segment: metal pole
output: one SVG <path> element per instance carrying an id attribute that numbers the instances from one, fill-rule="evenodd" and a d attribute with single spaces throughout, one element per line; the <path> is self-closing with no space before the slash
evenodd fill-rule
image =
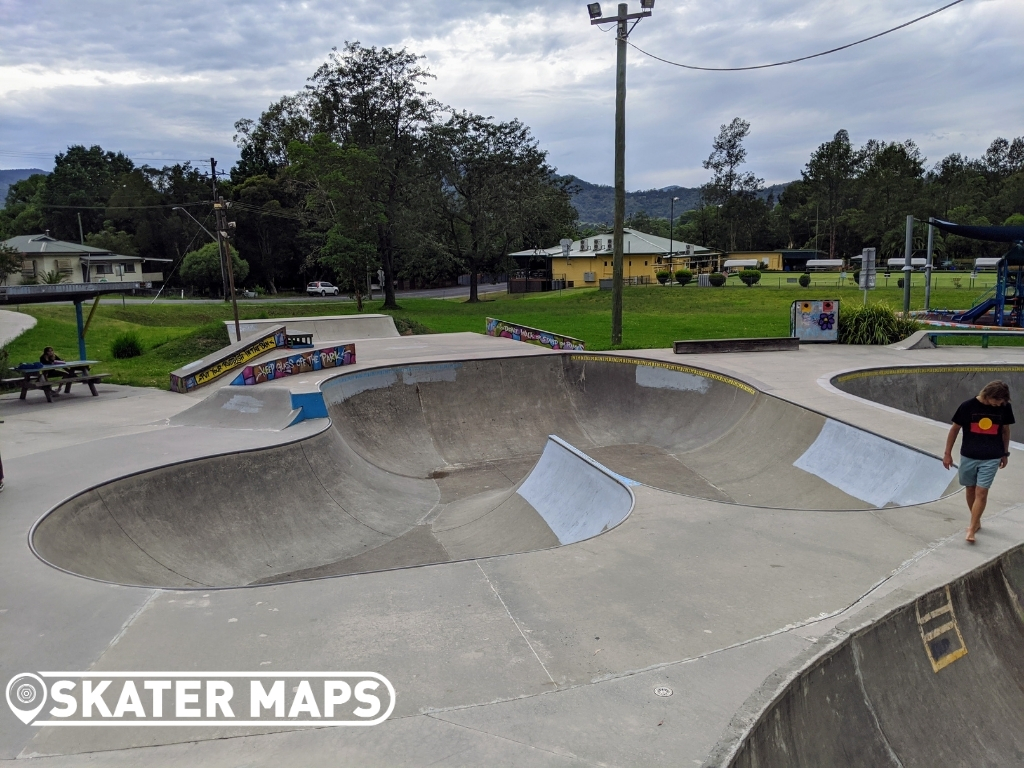
<path id="1" fill-rule="evenodd" d="M 908 215 L 906 221 L 905 258 L 905 263 L 902 269 L 904 278 L 903 297 L 903 313 L 905 317 L 909 316 L 911 291 L 910 290 L 910 276 L 913 269 L 912 263 L 913 231 L 914 223 L 915 219 L 912 215 Z"/>
<path id="2" fill-rule="evenodd" d="M 84 238 L 82 222 L 81 217 L 81 213 L 78 211 L 77 215 L 79 231 L 80 231 L 80 244 L 84 245 Z"/>
<path id="3" fill-rule="evenodd" d="M 933 252 L 934 228 L 929 219 L 928 227 L 927 250 L 925 272 L 925 294 L 924 307 L 925 311 L 930 311 L 931 285 L 933 262 Z"/>
<path id="4" fill-rule="evenodd" d="M 78 336 L 78 341 L 79 359 L 83 360 L 87 359 L 86 353 L 85 334 L 83 319 L 82 305 L 81 301 L 74 301 Z"/>
<path id="5" fill-rule="evenodd" d="M 611 344 L 618 345 L 622 344 L 623 278 L 623 262 L 625 190 L 625 109 L 626 87 L 627 22 L 628 6 L 624 2 L 618 5 L 616 80 L 616 92 L 614 158 L 614 182 L 615 186 L 613 254 L 612 317 Z"/>

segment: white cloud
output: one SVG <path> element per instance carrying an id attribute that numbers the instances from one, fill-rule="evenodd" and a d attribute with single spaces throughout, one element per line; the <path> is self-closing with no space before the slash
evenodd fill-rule
<path id="1" fill-rule="evenodd" d="M 0 122 L 6 154 L 0 153 L 0 166 L 32 165 L 30 152 L 50 156 L 72 143 L 94 143 L 141 157 L 206 158 L 215 154 L 224 165 L 238 156 L 231 139 L 236 119 L 255 116 L 275 98 L 298 89 L 332 48 L 357 39 L 367 45 L 405 46 L 422 55 L 437 78 L 430 88 L 445 103 L 504 119 L 518 117 L 531 126 L 560 170 L 596 182 L 610 182 L 614 97 L 614 35 L 589 25 L 583 1 L 422 0 L 384 3 L 365 0 L 210 4 L 202 0 L 120 2 L 53 0 L 30 3 L 0 0 Z M 631 188 L 700 183 L 707 177 L 700 165 L 720 124 L 742 115 L 754 125 L 748 144 L 750 169 L 770 182 L 796 178 L 810 151 L 844 127 L 855 141 L 914 138 L 933 162 L 953 150 L 978 156 L 994 137 L 1023 134 L 1024 105 L 1015 97 L 1024 57 L 1018 38 L 1024 23 L 1024 5 L 1015 0 L 972 0 L 905 30 L 829 57 L 777 69 L 740 73 L 693 72 L 661 64 L 629 49 L 627 185 Z M 653 18 L 640 23 L 631 37 L 638 46 L 669 59 L 710 66 L 737 66 L 790 58 L 848 42 L 929 11 L 938 0 L 866 0 L 852 4 L 826 0 L 722 0 L 714 4 L 658 0 Z"/>

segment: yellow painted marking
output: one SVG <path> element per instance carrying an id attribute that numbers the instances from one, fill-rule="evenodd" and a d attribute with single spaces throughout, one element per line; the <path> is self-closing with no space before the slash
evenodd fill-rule
<path id="1" fill-rule="evenodd" d="M 946 604 L 922 616 L 920 612 L 920 599 L 914 605 L 920 632 L 927 656 L 935 673 L 948 666 L 968 653 L 966 646 L 955 616 L 948 584 L 945 588 Z M 932 656 L 930 641 L 937 637 L 954 631 L 959 643 L 960 647 L 943 656 L 937 660 Z M 926 632 L 924 626 L 929 620 L 946 613 L 950 614 L 950 621 L 935 630 Z"/>
<path id="2" fill-rule="evenodd" d="M 633 358 L 620 357 L 605 355 L 575 354 L 570 356 L 571 360 L 605 362 L 641 365 L 666 369 L 703 377 L 731 385 L 753 395 L 757 395 L 757 390 L 745 383 L 731 377 L 709 371 L 676 364 Z"/>
<path id="3" fill-rule="evenodd" d="M 951 612 L 951 605 L 946 605 L 919 617 L 919 623 L 923 624 L 940 615 Z"/>
<path id="4" fill-rule="evenodd" d="M 925 642 L 927 642 L 953 629 L 957 626 L 954 622 L 948 622 L 948 623 L 928 632 L 924 633 L 922 636 Z"/>
<path id="5" fill-rule="evenodd" d="M 908 366 L 896 368 L 872 369 L 853 372 L 836 377 L 836 382 L 841 383 L 860 378 L 891 375 L 912 374 L 949 373 L 1024 372 L 1024 366 L 1014 365 L 973 366 L 965 365 L 963 366 Z"/>

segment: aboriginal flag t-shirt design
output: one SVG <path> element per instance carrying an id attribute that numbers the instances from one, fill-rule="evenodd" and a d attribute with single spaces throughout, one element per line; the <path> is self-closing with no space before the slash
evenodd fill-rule
<path id="1" fill-rule="evenodd" d="M 965 457 L 980 460 L 1000 459 L 1005 450 L 1001 427 L 1015 423 L 1012 408 L 1009 404 L 1001 406 L 991 406 L 983 404 L 975 397 L 961 404 L 953 418 L 953 422 L 961 426 L 963 432 L 961 455 Z"/>

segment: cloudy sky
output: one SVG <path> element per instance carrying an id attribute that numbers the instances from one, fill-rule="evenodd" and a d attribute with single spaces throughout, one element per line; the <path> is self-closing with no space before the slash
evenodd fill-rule
<path id="1" fill-rule="evenodd" d="M 204 0 L 0 0 L 0 168 L 52 167 L 52 156 L 70 144 L 98 144 L 156 166 L 172 160 L 215 158 L 225 168 L 237 158 L 232 124 L 241 117 L 256 117 L 272 100 L 299 89 L 332 48 L 354 39 L 366 45 L 403 47 L 420 54 L 436 77 L 431 90 L 442 102 L 503 119 L 517 117 L 529 124 L 559 170 L 598 183 L 611 183 L 614 94 L 614 34 L 589 25 L 583 0 L 553 0 L 540 4 L 523 0 L 339 0 L 219 2 Z M 994 137 L 1024 135 L 1024 101 L 1019 90 L 1024 63 L 1024 4 L 1018 0 L 968 0 L 944 13 L 886 37 L 822 59 L 764 71 L 733 73 L 693 72 L 665 65 L 629 49 L 627 188 L 634 189 L 703 183 L 708 175 L 700 166 L 720 125 L 738 115 L 752 122 L 748 167 L 769 183 L 796 179 L 810 151 L 844 127 L 858 145 L 868 139 L 917 140 L 931 163 L 953 151 L 979 156 Z M 639 23 L 630 41 L 672 61 L 714 66 L 744 66 L 808 54 L 872 34 L 938 7 L 944 0 L 657 0 L 653 18 Z M 615 3 L 604 2 L 605 14 L 614 13 Z"/>

